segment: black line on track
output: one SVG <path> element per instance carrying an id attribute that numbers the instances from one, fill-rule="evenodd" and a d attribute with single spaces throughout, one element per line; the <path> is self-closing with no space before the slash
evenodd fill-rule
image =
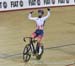
<path id="1" fill-rule="evenodd" d="M 75 44 L 67 44 L 65 45 L 57 46 L 53 47 L 45 48 L 47 50 L 48 49 L 52 49 L 64 47 L 69 46 L 75 45 Z"/>
<path id="2" fill-rule="evenodd" d="M 3 59 L 12 57 L 22 55 L 22 53 L 18 53 L 10 55 L 6 54 L 0 54 L 0 58 L 2 58 Z M 75 44 L 68 44 L 64 45 L 52 47 L 46 48 L 44 49 L 47 50 L 58 48 L 69 46 L 75 45 Z M 5 56 L 2 56 L 3 55 Z"/>
<path id="3" fill-rule="evenodd" d="M 3 59 L 11 57 L 18 56 L 22 54 L 23 53 L 18 53 L 10 55 L 0 54 L 0 58 L 4 58 Z M 3 56 L 2 57 L 2 55 L 3 55 Z"/>

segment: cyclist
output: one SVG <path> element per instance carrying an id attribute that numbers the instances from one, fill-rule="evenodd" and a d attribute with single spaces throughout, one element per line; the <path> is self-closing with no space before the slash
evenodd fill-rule
<path id="1" fill-rule="evenodd" d="M 47 7 L 48 13 L 46 16 L 42 16 L 44 15 L 44 11 L 42 9 L 38 10 L 38 17 L 32 17 L 32 15 L 33 11 L 30 12 L 28 16 L 28 17 L 30 20 L 34 20 L 36 24 L 36 28 L 35 32 L 33 32 L 31 36 L 33 39 L 37 38 L 37 42 L 36 51 L 38 54 L 39 55 L 42 53 L 41 42 L 42 39 L 44 34 L 44 27 L 46 19 L 50 16 L 50 9 L 48 8 Z"/>

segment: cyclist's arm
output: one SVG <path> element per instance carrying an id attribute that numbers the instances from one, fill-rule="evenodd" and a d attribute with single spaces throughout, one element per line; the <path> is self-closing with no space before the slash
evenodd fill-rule
<path id="1" fill-rule="evenodd" d="M 34 21 L 38 18 L 36 17 L 32 17 L 32 13 L 29 13 L 28 17 L 30 20 L 34 20 Z"/>
<path id="2" fill-rule="evenodd" d="M 48 12 L 46 16 L 44 17 L 44 21 L 45 20 L 49 17 L 51 13 L 50 14 L 50 10 L 48 10 Z"/>

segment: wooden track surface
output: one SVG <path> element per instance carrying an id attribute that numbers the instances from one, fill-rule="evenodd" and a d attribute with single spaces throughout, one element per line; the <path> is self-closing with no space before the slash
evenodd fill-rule
<path id="1" fill-rule="evenodd" d="M 30 35 L 35 29 L 34 30 L 35 26 L 34 27 L 35 23 L 34 22 L 29 20 L 28 17 L 28 13 L 29 13 L 28 9 L 27 11 L 22 11 L 6 12 L 0 13 L 0 66 L 39 66 L 37 65 L 42 66 L 64 66 L 68 65 L 71 66 L 75 66 L 75 6 L 73 7 L 69 7 L 53 8 L 51 10 L 51 16 L 47 19 L 45 27 L 45 33 L 44 38 L 42 42 L 43 42 L 45 47 L 45 51 L 43 56 L 41 60 L 36 60 L 33 56 L 31 59 L 28 63 L 24 63 L 22 57 L 22 52 L 25 45 L 25 43 L 23 41 L 23 37 L 26 36 L 30 36 Z M 35 14 L 34 12 L 33 16 L 37 16 L 37 10 L 35 10 Z M 46 8 L 45 11 L 46 12 L 47 12 Z"/>

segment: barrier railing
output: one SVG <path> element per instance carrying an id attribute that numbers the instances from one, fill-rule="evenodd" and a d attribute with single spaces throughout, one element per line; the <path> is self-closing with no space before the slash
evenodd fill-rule
<path id="1" fill-rule="evenodd" d="M 36 8 L 44 7 L 48 7 L 51 6 L 49 7 L 53 6 L 51 7 L 56 6 L 62 6 L 71 5 L 75 5 L 75 0 L 0 0 L 0 11 L 14 10 L 23 9 Z"/>

